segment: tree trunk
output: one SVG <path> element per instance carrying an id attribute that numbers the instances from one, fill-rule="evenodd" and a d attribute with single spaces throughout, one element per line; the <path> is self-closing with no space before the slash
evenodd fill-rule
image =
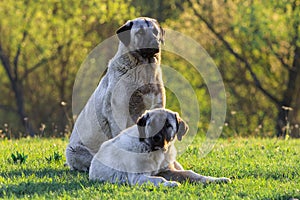
<path id="1" fill-rule="evenodd" d="M 278 107 L 279 111 L 278 113 L 276 130 L 277 132 L 277 136 L 285 136 L 286 132 L 290 130 L 288 126 L 290 122 L 296 122 L 298 114 L 298 107 L 300 102 L 298 92 L 299 94 L 300 88 L 300 47 L 296 46 L 294 53 L 294 57 L 293 64 L 292 68 L 289 70 L 287 87 L 284 93 L 283 98 L 279 106 Z M 293 113 L 292 117 L 296 119 L 289 119 L 288 117 L 289 111 L 293 112 Z M 288 110 L 290 109 L 284 107 L 289 107 L 293 109 L 294 110 Z"/>
<path id="2" fill-rule="evenodd" d="M 26 133 L 29 133 L 32 137 L 34 136 L 34 132 L 28 117 L 26 116 L 25 112 L 24 103 L 24 99 L 23 86 L 21 81 L 19 80 L 18 75 L 17 67 L 15 66 L 14 74 L 13 76 L 11 64 L 9 61 L 9 58 L 4 52 L 1 45 L 0 46 L 0 59 L 9 79 L 11 86 L 15 96 L 17 111 L 20 120 L 23 126 L 25 127 Z M 15 60 L 15 65 L 17 65 L 16 58 Z M 19 56 L 15 57 L 18 58 L 18 57 Z"/>
<path id="3" fill-rule="evenodd" d="M 15 94 L 16 105 L 17 107 L 17 112 L 19 116 L 19 118 L 21 122 L 25 129 L 26 133 L 30 133 L 29 134 L 32 138 L 35 134 L 32 126 L 30 122 L 28 121 L 30 120 L 27 115 L 26 117 L 25 110 L 24 101 L 24 97 L 22 85 L 20 82 L 14 81 L 16 82 L 11 82 L 12 87 Z"/>

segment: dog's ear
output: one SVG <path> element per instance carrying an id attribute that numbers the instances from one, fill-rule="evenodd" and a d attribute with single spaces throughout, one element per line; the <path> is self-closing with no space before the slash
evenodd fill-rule
<path id="1" fill-rule="evenodd" d="M 176 123 L 177 127 L 177 138 L 180 142 L 182 139 L 182 138 L 187 132 L 189 128 L 187 124 L 179 117 L 178 113 L 175 113 L 175 116 L 177 124 Z"/>
<path id="2" fill-rule="evenodd" d="M 139 133 L 139 135 L 140 141 L 144 141 L 145 137 L 146 139 L 145 128 L 146 124 L 148 119 L 149 119 L 149 114 L 147 114 L 149 113 L 145 114 L 138 118 L 137 123 L 136 123 L 138 127 Z"/>
<path id="3" fill-rule="evenodd" d="M 146 125 L 146 123 L 149 117 L 149 113 L 147 113 L 138 118 L 137 123 L 138 126 L 145 127 Z"/>
<path id="4" fill-rule="evenodd" d="M 119 28 L 116 32 L 119 39 L 125 46 L 128 46 L 130 43 L 130 31 L 133 25 L 133 22 L 132 21 L 128 21 L 128 22 Z"/>

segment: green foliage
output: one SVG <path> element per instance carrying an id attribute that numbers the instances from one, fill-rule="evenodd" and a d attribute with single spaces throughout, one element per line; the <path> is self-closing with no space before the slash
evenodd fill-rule
<path id="1" fill-rule="evenodd" d="M 11 156 L 11 158 L 14 164 L 19 164 L 17 163 L 22 164 L 23 164 L 25 163 L 28 156 L 29 155 L 25 155 L 24 152 L 20 153 L 17 151 L 16 153 L 12 153 Z"/>
<path id="2" fill-rule="evenodd" d="M 2 60 L 0 64 L 0 85 L 1 89 L 0 98 L 0 130 L 5 137 L 20 137 L 28 134 L 20 122 L 16 98 L 11 82 L 15 81 L 24 102 L 24 107 L 27 120 L 33 127 L 37 135 L 44 136 L 64 136 L 72 130 L 72 95 L 73 87 L 76 74 L 81 64 L 90 51 L 98 44 L 114 34 L 118 27 L 122 25 L 126 20 L 141 16 L 147 16 L 157 18 L 163 27 L 175 30 L 190 36 L 204 47 L 217 65 L 224 81 L 227 95 L 227 115 L 224 136 L 238 135 L 243 136 L 255 135 L 264 136 L 273 136 L 282 104 L 287 100 L 286 106 L 294 108 L 289 117 L 291 136 L 300 136 L 299 122 L 300 118 L 299 95 L 300 88 L 299 77 L 292 81 L 291 77 L 296 74 L 299 76 L 299 61 L 295 60 L 300 53 L 296 51 L 300 44 L 299 34 L 300 28 L 300 10 L 299 1 L 295 0 L 279 1 L 245 1 L 239 0 L 213 1 L 177 0 L 165 1 L 125 0 L 109 1 L 105 0 L 73 1 L 42 0 L 44 1 L 0 1 L 0 39 L 1 55 L 7 58 L 11 66 L 9 70 L 4 69 Z M 205 130 L 210 120 L 211 110 L 210 98 L 205 83 L 189 63 L 178 56 L 163 52 L 163 63 L 176 69 L 191 85 L 198 99 L 201 118 L 199 129 Z M 173 92 L 167 89 L 167 107 L 180 112 L 179 102 Z M 66 102 L 66 106 L 62 106 L 60 102 Z M 252 77 L 255 73 L 258 82 Z M 94 89 L 97 85 L 90 85 Z M 248 71 L 250 65 L 252 72 Z M 13 77 L 8 76 L 9 71 Z"/>
<path id="3" fill-rule="evenodd" d="M 203 2 L 188 0 L 189 3 L 182 5 L 184 11 L 176 21 L 168 20 L 167 24 L 176 30 L 180 31 L 192 37 L 205 48 L 218 66 L 223 78 L 226 87 L 228 112 L 226 123 L 230 129 L 235 131 L 229 131 L 230 134 L 234 133 L 241 136 L 256 135 L 260 135 L 267 136 L 274 135 L 275 127 L 279 120 L 278 113 L 281 112 L 281 106 L 282 102 L 295 109 L 289 116 L 292 123 L 291 127 L 298 127 L 300 116 L 299 111 L 299 87 L 294 87 L 293 93 L 290 89 L 293 88 L 292 85 L 298 85 L 295 80 L 290 79 L 291 75 L 296 73 L 290 70 L 300 69 L 295 64 L 300 62 L 296 60 L 299 54 L 295 51 L 299 46 L 299 32 L 300 12 L 299 1 L 286 1 L 282 2 L 272 1 L 262 3 L 261 1 L 211 1 Z M 299 130 L 293 129 L 294 135 L 299 135 Z M 237 113 L 233 115 L 230 113 Z"/>
<path id="4" fill-rule="evenodd" d="M 48 157 L 45 157 L 46 161 L 49 163 L 51 163 L 53 161 L 57 162 L 61 160 L 62 158 L 62 156 L 59 152 L 55 151 L 54 152 L 54 153 Z"/>
<path id="5" fill-rule="evenodd" d="M 37 134 L 47 137 L 49 133 L 61 136 L 70 131 L 70 126 L 66 115 L 66 111 L 71 116 L 72 97 L 73 85 L 77 71 L 84 59 L 93 48 L 99 43 L 105 39 L 114 35 L 116 29 L 120 26 L 128 19 L 135 17 L 135 8 L 130 6 L 130 1 L 126 0 L 110 1 L 97 0 L 89 1 L 66 1 L 46 0 L 42 2 L 30 1 L 0 1 L 0 40 L 1 54 L 8 58 L 11 68 L 7 71 L 11 72 L 12 78 L 11 80 L 7 74 L 2 62 L 0 62 L 0 77 L 1 92 L 0 97 L 1 101 L 0 108 L 0 128 L 5 122 L 16 129 L 11 131 L 17 136 L 19 130 L 25 131 L 19 122 L 20 120 L 17 111 L 16 101 L 11 82 L 15 81 L 19 87 L 19 93 L 23 95 L 23 99 L 26 113 L 28 117 L 28 123 L 32 124 Z M 60 106 L 62 101 L 67 102 L 67 107 Z M 39 131 L 42 123 L 46 127 Z"/>
<path id="6" fill-rule="evenodd" d="M 150 1 L 140 0 L 132 0 L 131 5 L 137 9 L 141 16 L 151 17 L 156 19 L 160 21 L 160 22 L 164 22 L 166 20 L 175 19 L 181 14 L 181 10 L 177 8 L 185 1 L 181 0 L 171 0 L 167 1 L 155 0 Z"/>
<path id="7" fill-rule="evenodd" d="M 101 183 L 89 181 L 87 173 L 82 173 L 71 171 L 64 166 L 65 156 L 57 162 L 49 162 L 43 158 L 50 154 L 53 155 L 53 147 L 59 155 L 62 155 L 67 144 L 67 140 L 61 139 L 42 139 L 0 140 L 1 152 L 3 156 L 0 157 L 0 198 L 9 199 L 23 198 L 28 199 L 133 199 L 245 199 L 281 199 L 300 198 L 300 165 L 299 167 L 300 157 L 299 140 L 254 139 L 254 138 L 243 139 L 239 138 L 233 139 L 220 139 L 217 143 L 214 148 L 207 156 L 202 158 L 200 146 L 204 140 L 200 137 L 196 137 L 193 142 L 182 155 L 178 157 L 180 163 L 187 169 L 191 169 L 201 174 L 213 176 L 223 176 L 232 178 L 232 184 L 212 184 L 208 185 L 183 183 L 179 188 L 166 188 L 162 186 L 157 188 L 150 185 L 137 186 L 115 185 L 107 183 Z M 21 165 L 15 165 L 7 160 L 11 151 L 19 151 L 24 148 L 29 153 L 28 162 Z"/>

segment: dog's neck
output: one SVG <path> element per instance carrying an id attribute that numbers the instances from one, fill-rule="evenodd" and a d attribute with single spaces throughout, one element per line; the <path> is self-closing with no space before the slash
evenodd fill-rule
<path id="1" fill-rule="evenodd" d="M 157 53 L 152 56 L 145 56 L 138 54 L 140 53 L 136 51 L 132 51 L 128 53 L 129 55 L 127 56 L 132 57 L 130 58 L 134 60 L 139 64 L 137 65 L 152 64 L 160 64 L 160 60 L 161 56 L 160 53 Z"/>
<path id="2" fill-rule="evenodd" d="M 144 57 L 146 56 L 141 55 L 136 51 L 131 51 L 127 48 L 120 42 L 118 50 L 115 56 L 116 59 L 114 60 L 117 60 L 122 63 L 130 63 L 131 68 L 132 67 L 135 67 L 140 65 L 151 64 L 160 65 L 161 57 L 161 56 L 160 52 L 149 57 Z"/>

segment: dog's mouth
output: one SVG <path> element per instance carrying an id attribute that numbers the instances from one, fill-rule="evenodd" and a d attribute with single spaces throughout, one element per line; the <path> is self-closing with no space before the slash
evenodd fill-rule
<path id="1" fill-rule="evenodd" d="M 168 142 L 167 142 L 162 134 L 157 134 L 154 136 L 149 138 L 151 147 L 152 149 L 152 151 L 163 150 L 161 151 L 166 152 L 168 149 Z"/>
<path id="2" fill-rule="evenodd" d="M 153 151 L 162 150 L 163 152 L 167 152 L 168 148 L 166 147 L 155 146 L 153 149 Z"/>
<path id="3" fill-rule="evenodd" d="M 167 152 L 168 148 L 164 146 L 163 147 L 159 146 L 153 146 L 151 149 L 152 152 L 156 151 L 160 151 L 161 150 L 163 152 Z"/>
<path id="4" fill-rule="evenodd" d="M 159 53 L 159 51 L 160 51 L 158 47 L 156 48 L 144 48 L 137 50 L 140 55 L 145 58 L 149 58 L 155 56 L 155 54 Z"/>
<path id="5" fill-rule="evenodd" d="M 160 151 L 160 150 L 164 152 L 164 153 L 167 152 L 168 148 L 168 145 L 164 145 L 163 142 L 154 142 L 152 137 L 150 138 L 148 138 L 140 140 L 141 141 L 142 141 L 149 147 L 149 151 L 152 152 L 156 151 Z"/>

